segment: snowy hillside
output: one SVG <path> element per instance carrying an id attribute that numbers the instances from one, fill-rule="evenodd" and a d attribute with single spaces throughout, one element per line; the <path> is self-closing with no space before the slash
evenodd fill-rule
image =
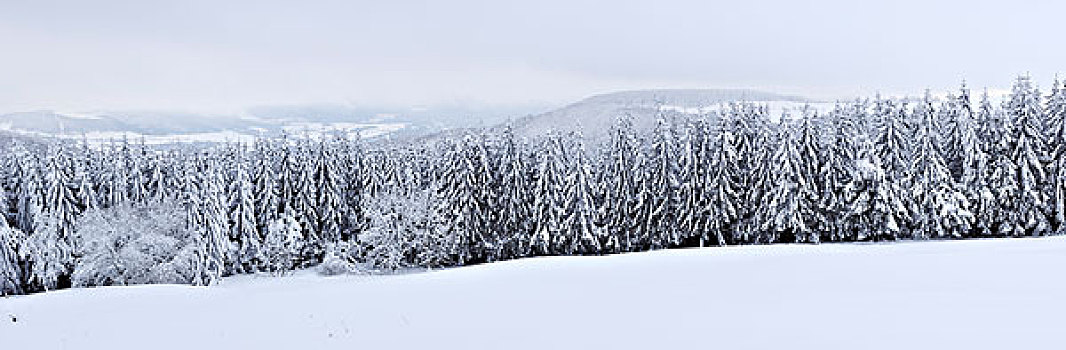
<path id="1" fill-rule="evenodd" d="M 406 107 L 359 107 L 326 104 L 319 105 L 257 106 L 235 115 L 150 111 L 120 111 L 81 113 L 46 110 L 0 114 L 0 130 L 27 136 L 57 136 L 61 138 L 78 139 L 85 135 L 90 141 L 107 141 L 125 136 L 134 139 L 144 138 L 147 144 L 158 144 L 180 142 L 216 142 L 253 139 L 257 135 L 275 135 L 285 131 L 296 134 L 340 131 L 371 138 L 387 135 L 405 136 L 420 135 L 453 128 L 489 126 L 497 124 L 507 119 L 543 111 L 549 108 L 541 105 L 494 106 L 441 105 Z"/>
<path id="2" fill-rule="evenodd" d="M 758 102 L 774 102 L 775 111 L 785 106 L 799 107 L 805 103 L 814 102 L 802 97 L 782 95 L 754 90 L 736 89 L 661 89 L 657 90 L 647 90 L 625 91 L 594 96 L 553 111 L 516 120 L 514 123 L 516 134 L 531 137 L 543 135 L 550 130 L 564 132 L 579 130 L 590 139 L 597 140 L 605 136 L 620 115 L 627 114 L 633 116 L 633 123 L 636 130 L 647 131 L 654 127 L 657 108 L 686 112 L 694 112 L 701 109 L 716 108 L 718 104 L 737 101 Z"/>
<path id="3" fill-rule="evenodd" d="M 265 348 L 288 349 L 709 349 L 1056 349 L 1062 346 L 1062 316 L 1066 314 L 1066 285 L 1061 277 L 1066 261 L 1066 237 L 882 244 L 784 245 L 674 250 L 600 257 L 544 257 L 409 275 L 381 276 L 321 277 L 305 272 L 286 278 L 239 277 L 227 279 L 217 287 L 153 286 L 77 289 L 0 299 L 0 343 L 6 349 L 250 349 Z"/>

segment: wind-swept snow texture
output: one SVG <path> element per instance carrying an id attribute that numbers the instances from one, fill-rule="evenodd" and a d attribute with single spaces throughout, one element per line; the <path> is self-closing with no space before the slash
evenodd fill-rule
<path id="1" fill-rule="evenodd" d="M 673 250 L 600 257 L 558 257 L 536 258 L 407 275 L 326 277 L 305 273 L 285 278 L 236 277 L 214 287 L 154 286 L 77 289 L 0 299 L 0 349 L 669 349 L 1063 349 L 1066 342 L 1066 237 L 1047 238 L 925 242 L 880 244 L 785 245 Z"/>

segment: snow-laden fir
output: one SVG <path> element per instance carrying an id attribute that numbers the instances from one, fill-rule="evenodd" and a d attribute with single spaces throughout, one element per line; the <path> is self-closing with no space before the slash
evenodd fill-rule
<path id="1" fill-rule="evenodd" d="M 591 144 L 579 132 L 551 133 L 526 139 L 507 128 L 471 131 L 412 142 L 364 141 L 343 134 L 299 135 L 209 146 L 151 147 L 122 139 L 103 145 L 60 142 L 48 145 L 18 142 L 4 146 L 0 158 L 0 292 L 8 296 L 70 287 L 165 283 L 207 285 L 224 276 L 262 272 L 280 274 L 312 265 L 327 273 L 458 266 L 544 255 L 593 255 L 685 247 L 781 243 L 947 239 L 1053 235 L 1066 230 L 1066 86 L 1057 80 L 1045 95 L 1026 77 L 1019 77 L 1001 104 L 983 94 L 974 100 L 966 85 L 940 99 L 927 92 L 917 99 L 872 98 L 840 103 L 826 112 L 807 107 L 772 116 L 766 104 L 734 102 L 693 115 L 662 107 L 651 131 L 639 131 L 623 113 L 602 141 Z"/>
<path id="2" fill-rule="evenodd" d="M 218 286 L 206 287 L 166 285 L 72 289 L 0 300 L 0 343 L 6 349 L 549 349 L 1056 349 L 1062 348 L 1062 315 L 1066 314 L 1066 284 L 1060 276 L 1066 261 L 1066 237 L 1045 237 L 1026 239 L 991 239 L 883 244 L 781 245 L 669 250 L 595 257 L 542 257 L 413 274 L 324 277 L 300 272 L 287 277 L 239 276 L 225 278 Z"/>

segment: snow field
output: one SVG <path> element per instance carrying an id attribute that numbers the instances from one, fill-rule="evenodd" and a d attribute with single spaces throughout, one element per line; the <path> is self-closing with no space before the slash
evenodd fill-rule
<path id="1" fill-rule="evenodd" d="M 1006 349 L 1060 349 L 1066 339 L 1063 329 L 1066 312 L 1066 286 L 1062 271 L 1066 264 L 1066 237 L 918 242 L 884 244 L 777 245 L 675 250 L 596 257 L 543 257 L 404 275 L 321 277 L 305 270 L 289 277 L 238 276 L 211 288 L 166 285 L 77 289 L 0 299 L 0 342 L 7 349 L 202 349 L 594 349 Z"/>

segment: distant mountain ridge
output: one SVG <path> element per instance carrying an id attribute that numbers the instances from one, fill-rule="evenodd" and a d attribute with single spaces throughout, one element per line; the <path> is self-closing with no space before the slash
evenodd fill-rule
<path id="1" fill-rule="evenodd" d="M 334 104 L 260 106 L 249 108 L 240 115 L 218 115 L 155 111 L 123 111 L 86 114 L 43 110 L 0 114 L 0 131 L 29 136 L 58 136 L 66 138 L 88 135 L 90 139 L 105 139 L 128 135 L 132 137 L 146 136 L 150 142 L 163 143 L 193 139 L 201 141 L 242 139 L 262 134 L 277 134 L 283 131 L 300 134 L 304 132 L 358 132 L 365 137 L 376 137 L 384 135 L 420 135 L 458 127 L 479 127 L 495 125 L 510 117 L 541 112 L 551 107 L 536 105 L 494 106 L 467 106 L 459 104 L 404 107 L 364 107 Z"/>
<path id="2" fill-rule="evenodd" d="M 367 138 L 393 134 L 397 139 L 422 139 L 482 128 L 497 128 L 503 125 L 511 125 L 519 136 L 534 137 L 551 131 L 562 132 L 581 131 L 592 141 L 606 136 L 611 126 L 619 116 L 627 114 L 632 116 L 635 129 L 644 130 L 654 127 L 658 107 L 678 109 L 710 107 L 733 101 L 748 101 L 788 107 L 813 102 L 803 97 L 746 89 L 659 89 L 622 91 L 597 95 L 551 110 L 542 106 L 514 106 L 510 107 L 444 106 L 396 108 L 379 108 L 324 104 L 320 105 L 266 106 L 249 108 L 241 117 L 150 111 L 133 111 L 84 114 L 65 113 L 48 110 L 0 114 L 0 130 L 22 135 L 59 136 L 70 137 L 85 134 L 99 138 L 111 138 L 123 135 L 156 137 L 158 143 L 174 142 L 184 137 L 195 136 L 197 140 L 206 142 L 230 140 L 265 133 L 296 132 L 358 131 Z M 508 122 L 503 122 L 509 117 L 518 117 Z M 549 110 L 540 114 L 529 112 Z"/>
<path id="3" fill-rule="evenodd" d="M 654 126 L 656 114 L 659 106 L 687 108 L 707 107 L 734 101 L 763 102 L 782 102 L 798 104 L 815 102 L 804 97 L 780 94 L 748 89 L 657 89 L 625 91 L 596 95 L 553 111 L 521 118 L 511 122 L 517 134 L 530 137 L 553 131 L 560 132 L 580 131 L 588 138 L 594 140 L 606 137 L 610 127 L 618 117 L 627 114 L 632 116 L 635 128 L 639 130 L 649 129 Z"/>

